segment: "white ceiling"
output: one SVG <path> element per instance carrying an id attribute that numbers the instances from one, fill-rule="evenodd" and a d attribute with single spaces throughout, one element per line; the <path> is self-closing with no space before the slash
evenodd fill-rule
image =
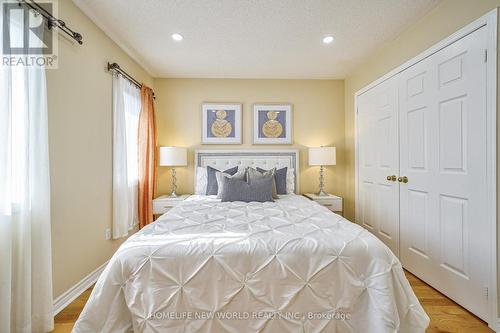
<path id="1" fill-rule="evenodd" d="M 141 0 L 73 0 L 90 18 L 151 74 L 155 77 L 293 78 L 329 79 L 343 78 L 376 49 L 392 39 L 438 4 L 442 0 Z M 327 46 L 321 42 L 325 35 L 333 35 L 336 40 Z M 171 33 L 180 33 L 185 37 L 181 43 L 171 40 Z M 84 37 L 85 43 L 93 43 Z"/>

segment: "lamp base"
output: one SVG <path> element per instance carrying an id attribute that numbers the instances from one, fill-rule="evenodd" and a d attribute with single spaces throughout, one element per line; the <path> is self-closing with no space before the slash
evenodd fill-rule
<path id="1" fill-rule="evenodd" d="M 321 191 L 315 193 L 315 195 L 320 196 L 328 196 L 330 195 L 322 190 L 319 190 Z"/>
<path id="2" fill-rule="evenodd" d="M 319 184 L 319 191 L 315 193 L 315 195 L 320 196 L 328 196 L 328 195 L 324 190 L 324 166 L 320 166 Z"/>
<path id="3" fill-rule="evenodd" d="M 176 194 L 177 187 L 176 183 L 177 179 L 176 176 L 176 172 L 175 168 L 172 168 L 171 172 L 172 174 L 172 181 L 171 188 L 172 186 L 172 191 L 170 195 L 171 198 L 175 198 L 178 197 L 177 192 Z"/>

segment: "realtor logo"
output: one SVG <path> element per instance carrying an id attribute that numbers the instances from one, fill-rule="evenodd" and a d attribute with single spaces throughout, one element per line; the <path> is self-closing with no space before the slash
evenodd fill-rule
<path id="1" fill-rule="evenodd" d="M 16 2 L 4 2 L 2 5 L 2 66 L 42 66 L 48 68 L 57 68 L 57 58 L 56 54 L 57 46 L 57 36 L 49 21 L 42 15 L 42 11 L 55 15 L 56 5 L 57 3 L 53 1 L 37 1 L 41 8 L 36 10 L 32 8 L 26 3 L 14 1 Z"/>

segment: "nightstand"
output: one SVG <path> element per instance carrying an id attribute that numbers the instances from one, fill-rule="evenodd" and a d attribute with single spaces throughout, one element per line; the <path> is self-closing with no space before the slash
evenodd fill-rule
<path id="1" fill-rule="evenodd" d="M 153 200 L 153 214 L 156 215 L 161 215 L 167 212 L 174 207 L 190 196 L 189 194 L 185 194 L 183 195 L 179 195 L 176 197 L 171 197 L 167 195 L 164 195 L 160 196 Z"/>
<path id="2" fill-rule="evenodd" d="M 316 202 L 334 212 L 343 216 L 343 199 L 340 197 L 330 194 L 327 195 L 329 196 L 319 196 L 315 194 L 309 193 L 305 194 L 302 194 L 306 197 Z"/>

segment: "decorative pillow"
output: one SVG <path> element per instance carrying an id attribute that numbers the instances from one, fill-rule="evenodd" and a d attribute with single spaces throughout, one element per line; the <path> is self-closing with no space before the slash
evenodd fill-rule
<path id="1" fill-rule="evenodd" d="M 286 182 L 286 194 L 291 194 L 295 193 L 295 170 L 293 169 L 288 169 L 287 173 Z"/>
<path id="2" fill-rule="evenodd" d="M 207 192 L 207 169 L 203 167 L 197 167 L 196 173 L 195 194 L 200 195 L 205 195 Z"/>
<path id="3" fill-rule="evenodd" d="M 275 178 L 276 190 L 277 194 L 287 194 L 287 188 L 286 183 L 287 177 L 287 173 L 288 167 L 283 167 L 285 168 L 278 169 L 274 168 L 273 170 L 275 170 L 274 177 Z M 256 169 L 262 173 L 266 171 L 266 170 L 259 168 Z"/>
<path id="4" fill-rule="evenodd" d="M 226 177 L 229 178 L 238 179 L 246 181 L 246 169 L 242 169 L 244 170 L 239 170 L 236 174 L 232 175 L 222 172 L 216 172 L 216 176 L 218 189 L 217 198 L 221 199 L 222 195 L 223 189 L 222 185 L 222 178 Z"/>
<path id="5" fill-rule="evenodd" d="M 243 180 L 234 178 L 222 177 L 221 185 L 223 189 L 221 193 L 221 202 L 235 201 L 252 202 L 252 201 L 259 202 L 273 202 L 272 194 L 273 180 L 273 176 L 268 176 L 257 179 L 253 179 L 250 183 Z"/>
<path id="6" fill-rule="evenodd" d="M 216 169 L 209 166 L 207 166 L 207 188 L 206 195 L 217 195 L 218 191 L 218 187 L 217 183 L 216 172 L 220 172 L 222 171 Z M 233 167 L 222 172 L 232 175 L 236 174 L 238 170 L 237 166 Z"/>
<path id="7" fill-rule="evenodd" d="M 273 180 L 273 183 L 272 196 L 274 199 L 278 199 L 275 177 L 276 168 L 267 171 L 259 168 L 255 169 L 254 169 L 250 167 L 246 169 L 247 180 L 249 183 L 251 179 L 259 179 L 259 178 L 272 176 Z"/>

